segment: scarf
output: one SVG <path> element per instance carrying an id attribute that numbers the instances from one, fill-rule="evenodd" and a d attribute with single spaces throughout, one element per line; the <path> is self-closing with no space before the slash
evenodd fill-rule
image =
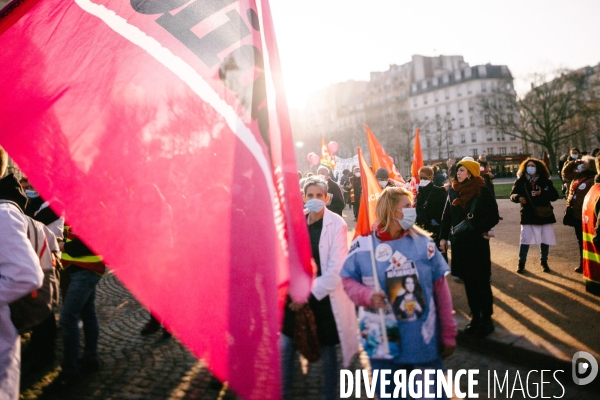
<path id="1" fill-rule="evenodd" d="M 480 175 L 469 180 L 466 180 L 461 183 L 460 184 L 456 178 L 452 183 L 452 188 L 458 193 L 458 197 L 452 201 L 452 205 L 461 207 L 465 210 L 469 201 L 475 196 L 479 196 L 481 192 L 481 188 L 485 186 L 485 181 Z"/>

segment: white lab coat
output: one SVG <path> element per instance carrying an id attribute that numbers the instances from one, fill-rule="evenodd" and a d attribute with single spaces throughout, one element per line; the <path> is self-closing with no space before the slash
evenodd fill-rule
<path id="1" fill-rule="evenodd" d="M 322 275 L 314 280 L 311 291 L 318 301 L 329 295 L 340 341 L 344 365 L 348 367 L 352 358 L 358 351 L 358 331 L 357 318 L 354 304 L 344 291 L 340 274 L 342 268 L 348 252 L 347 226 L 343 218 L 325 208 L 323 219 L 323 227 L 319 243 L 319 252 Z"/>
<path id="2" fill-rule="evenodd" d="M 9 304 L 19 298 L 40 287 L 43 281 L 43 275 L 38 258 L 27 236 L 27 219 L 15 205 L 7 203 L 0 203 L 0 342 L 0 400 L 13 400 L 19 398 L 20 364 L 20 341 L 18 333 L 11 321 Z"/>

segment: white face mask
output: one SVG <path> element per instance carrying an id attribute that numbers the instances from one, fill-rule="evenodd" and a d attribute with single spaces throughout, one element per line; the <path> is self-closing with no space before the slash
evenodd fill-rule
<path id="1" fill-rule="evenodd" d="M 526 169 L 527 174 L 531 176 L 532 176 L 536 174 L 536 167 L 534 166 L 527 166 Z"/>
<path id="2" fill-rule="evenodd" d="M 402 210 L 403 214 L 403 218 L 401 219 L 396 219 L 402 228 L 402 229 L 407 230 L 411 228 L 415 224 L 417 216 L 416 209 L 414 208 L 403 208 Z"/>
<path id="3" fill-rule="evenodd" d="M 389 181 L 378 181 L 378 182 L 382 189 L 383 189 L 387 186 L 388 182 Z"/>
<path id="4" fill-rule="evenodd" d="M 356 176 L 354 177 L 360 177 L 360 173 L 358 172 L 357 171 L 354 175 Z"/>
<path id="5" fill-rule="evenodd" d="M 570 156 L 572 157 L 571 158 L 575 160 L 576 159 L 578 158 L 578 154 L 574 154 Z"/>
<path id="6" fill-rule="evenodd" d="M 419 186 L 424 187 L 428 185 L 428 184 L 432 182 L 429 180 L 421 179 L 423 180 L 420 180 Z"/>
<path id="7" fill-rule="evenodd" d="M 322 174 L 317 175 L 322 179 L 327 182 L 328 180 L 327 176 Z"/>

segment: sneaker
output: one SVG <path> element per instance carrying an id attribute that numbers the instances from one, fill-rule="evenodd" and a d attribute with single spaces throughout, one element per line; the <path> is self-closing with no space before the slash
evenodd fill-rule
<path id="1" fill-rule="evenodd" d="M 495 328 L 493 323 L 491 319 L 487 319 L 482 321 L 477 332 L 477 335 L 482 338 L 487 336 L 493 332 L 494 332 Z"/>
<path id="2" fill-rule="evenodd" d="M 78 362 L 79 371 L 83 373 L 87 373 L 96 372 L 100 369 L 100 364 L 98 359 L 96 358 L 93 359 L 89 358 L 81 358 Z"/>
<path id="3" fill-rule="evenodd" d="M 516 272 L 520 274 L 523 274 L 525 269 L 525 263 L 523 262 L 519 262 L 517 271 Z"/>
<path id="4" fill-rule="evenodd" d="M 156 319 L 152 318 L 145 325 L 142 329 L 141 332 L 142 335 L 145 335 L 157 332 L 160 328 L 160 324 Z"/>
<path id="5" fill-rule="evenodd" d="M 78 380 L 78 375 L 67 374 L 61 371 L 56 377 L 48 386 L 44 388 L 44 394 L 57 394 L 62 392 L 74 386 Z"/>
<path id="6" fill-rule="evenodd" d="M 541 261 L 541 266 L 542 272 L 548 273 L 552 272 L 551 271 L 548 265 L 547 261 Z"/>

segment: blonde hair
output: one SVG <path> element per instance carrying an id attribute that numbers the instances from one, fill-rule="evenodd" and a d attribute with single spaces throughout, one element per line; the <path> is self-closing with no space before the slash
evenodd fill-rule
<path id="1" fill-rule="evenodd" d="M 413 193 L 402 187 L 387 187 L 382 192 L 377 202 L 376 209 L 376 214 L 378 223 L 382 230 L 389 233 L 391 227 L 395 222 L 395 217 L 394 217 L 396 209 L 402 197 L 407 196 L 411 203 L 413 202 Z M 408 230 L 411 236 L 419 235 L 430 236 L 430 234 L 424 230 L 416 226 L 414 226 Z"/>
<path id="2" fill-rule="evenodd" d="M 3 176 L 6 170 L 8 163 L 8 156 L 5 150 L 0 146 L 0 178 Z"/>

